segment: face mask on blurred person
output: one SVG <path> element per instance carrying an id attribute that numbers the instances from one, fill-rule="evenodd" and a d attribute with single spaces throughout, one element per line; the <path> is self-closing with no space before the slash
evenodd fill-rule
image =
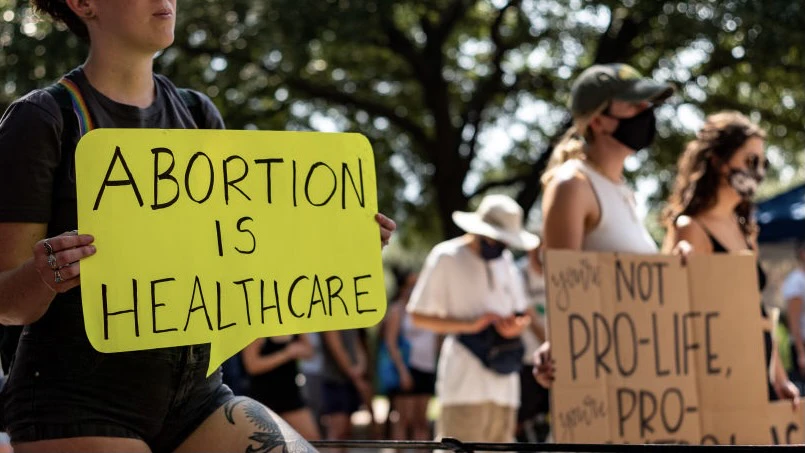
<path id="1" fill-rule="evenodd" d="M 506 245 L 498 241 L 483 238 L 481 241 L 481 245 L 480 249 L 482 258 L 487 261 L 493 260 L 501 257 L 503 253 L 506 248 Z"/>
<path id="2" fill-rule="evenodd" d="M 761 160 L 756 154 L 747 158 L 747 169 L 743 169 L 731 168 L 728 177 L 728 181 L 731 187 L 745 200 L 750 200 L 754 198 L 758 187 L 765 177 L 766 171 L 768 164 L 768 160 Z"/>
<path id="3" fill-rule="evenodd" d="M 633 117 L 624 119 L 613 117 L 608 114 L 604 115 L 620 120 L 618 126 L 611 136 L 625 146 L 635 151 L 648 147 L 652 143 L 656 133 L 656 118 L 652 107 L 647 109 L 638 114 Z"/>

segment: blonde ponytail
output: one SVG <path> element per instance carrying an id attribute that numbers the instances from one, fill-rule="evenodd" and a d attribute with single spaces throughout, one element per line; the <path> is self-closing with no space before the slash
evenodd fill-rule
<path id="1" fill-rule="evenodd" d="M 552 154 L 547 167 L 541 179 L 542 185 L 547 185 L 553 177 L 557 168 L 569 160 L 583 158 L 586 144 L 584 139 L 578 135 L 578 125 L 574 124 L 565 133 L 554 147 Z"/>

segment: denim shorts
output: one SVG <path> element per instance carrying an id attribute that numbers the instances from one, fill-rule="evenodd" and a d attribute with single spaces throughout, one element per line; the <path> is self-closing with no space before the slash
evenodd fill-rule
<path id="1" fill-rule="evenodd" d="M 209 345 L 179 347 L 142 351 L 106 354 L 97 352 L 86 338 L 80 304 L 54 303 L 42 319 L 24 329 L 20 339 L 9 377 L 0 395 L 0 420 L 14 443 L 64 438 L 91 436 L 136 438 L 145 441 L 153 451 L 173 451 L 207 418 L 234 395 L 223 383 L 220 368 L 208 378 Z"/>

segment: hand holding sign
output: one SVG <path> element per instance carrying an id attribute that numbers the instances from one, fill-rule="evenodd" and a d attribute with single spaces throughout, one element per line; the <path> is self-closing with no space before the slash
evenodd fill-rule
<path id="1" fill-rule="evenodd" d="M 550 343 L 546 341 L 534 352 L 533 357 L 534 365 L 532 373 L 537 382 L 544 388 L 549 389 L 555 379 L 555 363 L 552 357 Z"/>
<path id="2" fill-rule="evenodd" d="M 79 228 L 94 235 L 98 253 L 82 261 L 81 285 L 87 337 L 98 351 L 114 352 L 195 344 L 212 343 L 209 373 L 255 338 L 304 332 L 367 327 L 380 322 L 386 309 L 385 291 L 377 232 L 380 223 L 382 240 L 387 240 L 395 224 L 376 216 L 376 185 L 371 147 L 362 135 L 247 131 L 98 129 L 83 137 L 76 152 Z"/>
<path id="3" fill-rule="evenodd" d="M 80 264 L 79 260 L 95 253 L 95 247 L 91 245 L 94 238 L 89 235 L 78 235 L 74 230 L 57 236 L 39 241 L 34 247 L 34 264 L 44 284 L 55 293 L 63 293 L 79 285 Z"/>

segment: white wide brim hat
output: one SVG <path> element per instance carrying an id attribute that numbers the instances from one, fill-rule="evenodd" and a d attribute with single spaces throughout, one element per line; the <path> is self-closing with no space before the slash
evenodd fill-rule
<path id="1" fill-rule="evenodd" d="M 531 250 L 540 246 L 540 237 L 525 230 L 522 224 L 523 212 L 518 203 L 506 195 L 488 195 L 483 199 L 476 212 L 467 212 L 457 211 L 453 212 L 452 217 L 455 224 L 468 233 L 484 236 L 501 242 L 512 248 L 523 250 Z"/>

